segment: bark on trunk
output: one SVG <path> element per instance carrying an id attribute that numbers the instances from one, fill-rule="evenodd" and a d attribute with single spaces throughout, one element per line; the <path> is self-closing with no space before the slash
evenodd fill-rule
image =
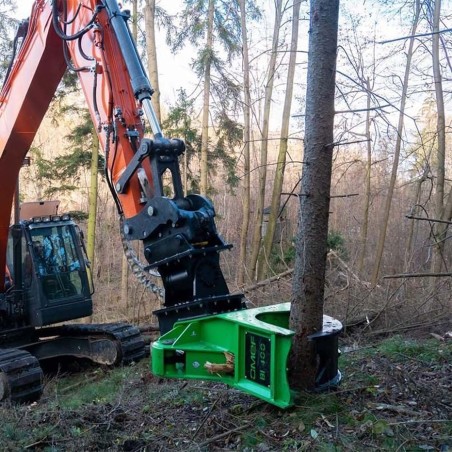
<path id="1" fill-rule="evenodd" d="M 257 262 L 260 252 L 262 237 L 262 224 L 265 199 L 265 193 L 267 174 L 268 139 L 269 129 L 269 123 L 275 72 L 276 70 L 276 62 L 282 16 L 282 0 L 276 0 L 276 6 L 272 45 L 270 60 L 268 68 L 267 81 L 265 89 L 265 95 L 263 117 L 261 132 L 261 147 L 259 177 L 259 186 L 258 197 L 256 203 L 256 211 L 253 236 L 250 266 L 250 273 L 255 279 Z"/>
<path id="2" fill-rule="evenodd" d="M 242 29 L 242 50 L 243 72 L 244 76 L 243 80 L 244 100 L 243 108 L 244 120 L 244 134 L 243 138 L 244 144 L 243 148 L 244 164 L 243 195 L 242 210 L 243 214 L 240 243 L 240 258 L 237 279 L 237 283 L 239 287 L 244 285 L 245 281 L 245 270 L 247 251 L 247 240 L 250 218 L 250 139 L 251 119 L 250 111 L 251 107 L 249 63 L 248 46 L 245 0 L 240 0 L 241 27 Z"/>
<path id="3" fill-rule="evenodd" d="M 91 265 L 89 270 L 92 276 L 94 269 L 95 247 L 96 230 L 97 208 L 98 184 L 98 166 L 99 144 L 96 131 L 93 129 L 92 133 L 93 137 L 92 157 L 91 161 L 90 176 L 89 201 L 89 211 L 87 233 L 87 256 Z"/>
<path id="4" fill-rule="evenodd" d="M 146 38 L 146 49 L 148 60 L 148 69 L 151 85 L 154 91 L 152 98 L 152 103 L 158 120 L 161 122 L 160 95 L 158 72 L 158 65 L 155 41 L 155 0 L 146 0 L 144 11 L 145 18 Z"/>
<path id="5" fill-rule="evenodd" d="M 210 54 L 206 60 L 206 64 L 204 72 L 204 89 L 203 102 L 202 125 L 201 153 L 200 166 L 200 194 L 206 197 L 208 189 L 208 151 L 209 137 L 208 133 L 209 129 L 210 97 L 211 71 L 211 58 Z M 212 52 L 213 44 L 213 33 L 214 11 L 214 0 L 209 0 L 208 21 L 208 25 L 206 45 L 206 52 Z"/>
<path id="6" fill-rule="evenodd" d="M 432 57 L 437 113 L 437 122 L 436 126 L 437 140 L 437 154 L 436 183 L 435 202 L 436 206 L 435 211 L 435 218 L 442 219 L 445 214 L 444 209 L 445 177 L 445 112 L 442 83 L 442 77 L 440 65 L 439 44 L 440 36 L 438 32 L 439 28 L 441 5 L 441 0 L 436 0 L 434 3 L 433 32 L 437 32 L 432 37 Z M 448 225 L 439 223 L 435 227 L 435 242 L 433 259 L 432 272 L 439 273 L 445 263 L 444 254 L 444 247 Z"/>
<path id="7" fill-rule="evenodd" d="M 361 248 L 358 260 L 358 272 L 360 275 L 363 271 L 366 254 L 368 231 L 371 189 L 371 175 L 372 153 L 372 146 L 370 129 L 371 123 L 370 118 L 371 96 L 371 90 L 369 78 L 366 79 L 367 101 L 366 126 L 365 134 L 367 142 L 367 156 L 365 182 L 365 191 L 363 209 L 363 224 L 361 230 Z"/>
<path id="8" fill-rule="evenodd" d="M 274 240 L 277 221 L 280 215 L 281 201 L 281 194 L 282 190 L 288 145 L 291 106 L 292 106 L 294 80 L 298 45 L 299 16 L 301 1 L 296 0 L 293 5 L 292 24 L 292 32 L 289 62 L 285 98 L 282 117 L 281 134 L 280 142 L 271 202 L 271 209 L 267 225 L 267 228 L 263 243 L 262 255 L 259 259 L 258 272 L 258 280 L 264 279 L 267 275 L 268 271 L 267 263 L 271 253 Z"/>
<path id="9" fill-rule="evenodd" d="M 317 369 L 317 358 L 313 343 L 308 336 L 321 330 L 323 325 L 323 308 L 329 210 L 333 148 L 334 106 L 339 0 L 311 0 L 310 9 L 309 51 L 306 105 L 304 162 L 301 187 L 299 228 L 296 239 L 296 260 L 294 272 L 292 303 L 290 317 L 290 327 L 295 333 L 290 357 L 289 376 L 291 388 L 314 389 Z"/>

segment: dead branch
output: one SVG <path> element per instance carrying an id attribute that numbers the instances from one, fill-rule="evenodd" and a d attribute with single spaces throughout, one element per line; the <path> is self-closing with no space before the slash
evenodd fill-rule
<path id="1" fill-rule="evenodd" d="M 359 112 L 365 112 L 383 109 L 383 108 L 392 106 L 389 104 L 384 104 L 386 105 L 382 105 L 374 107 L 357 109 L 335 111 L 335 114 L 356 113 Z M 370 141 L 368 140 L 363 140 L 366 141 Z"/>
<path id="2" fill-rule="evenodd" d="M 429 327 L 432 327 L 447 321 L 442 318 L 438 318 L 427 322 L 421 322 L 415 323 L 408 325 L 399 325 L 395 328 L 383 329 L 378 330 L 367 333 L 370 336 L 376 336 L 390 334 L 394 334 L 414 329 Z"/>
<path id="3" fill-rule="evenodd" d="M 328 259 L 332 256 L 336 259 L 340 266 L 341 267 L 349 274 L 350 274 L 355 281 L 367 288 L 371 288 L 371 284 L 369 282 L 363 281 L 353 272 L 350 268 L 339 256 L 336 252 L 330 249 L 328 253 Z"/>
<path id="4" fill-rule="evenodd" d="M 448 277 L 452 276 L 452 273 L 403 273 L 405 274 L 401 274 L 387 275 L 383 276 L 383 279 L 391 279 L 410 278 L 431 277 Z"/>
<path id="5" fill-rule="evenodd" d="M 447 419 L 425 419 L 421 420 L 410 420 L 397 422 L 393 422 L 388 424 L 389 426 L 398 425 L 417 424 L 441 423 L 449 422 L 451 421 Z"/>
<path id="6" fill-rule="evenodd" d="M 370 402 L 368 405 L 372 408 L 379 410 L 392 411 L 403 414 L 406 414 L 410 416 L 425 416 L 425 412 L 421 412 L 410 409 L 404 406 L 397 405 L 393 405 L 382 403 L 374 403 Z"/>
<path id="7" fill-rule="evenodd" d="M 448 28 L 450 29 L 445 29 L 433 32 L 424 33 L 412 35 L 410 35 L 398 38 L 382 41 L 376 42 L 379 44 L 383 44 L 390 43 L 398 41 L 403 40 L 414 38 L 429 36 L 448 32 L 452 31 L 452 28 Z"/>
<path id="8" fill-rule="evenodd" d="M 217 403 L 221 398 L 223 396 L 219 396 L 214 402 L 210 408 L 208 412 L 201 422 L 196 430 L 192 436 L 191 440 L 193 441 L 205 423 L 210 416 L 215 407 Z"/>
<path id="9" fill-rule="evenodd" d="M 417 220 L 421 220 L 426 221 L 440 223 L 448 224 L 452 224 L 452 222 L 450 221 L 442 220 L 426 217 L 419 217 L 411 215 L 406 215 L 405 217 L 409 219 Z"/>
<path id="10" fill-rule="evenodd" d="M 336 195 L 334 195 L 330 196 L 330 199 L 335 198 L 346 198 L 350 197 L 359 196 L 359 193 L 351 193 L 353 194 Z"/>
<path id="11" fill-rule="evenodd" d="M 235 428 L 229 430 L 225 432 L 210 438 L 207 440 L 203 442 L 198 444 L 199 448 L 221 439 L 232 434 L 247 428 L 251 426 L 252 424 L 248 422 L 245 424 Z"/>
<path id="12" fill-rule="evenodd" d="M 257 283 L 251 286 L 245 287 L 243 290 L 244 294 L 250 292 L 267 285 L 273 282 L 292 274 L 293 273 L 293 269 L 289 269 L 289 270 L 269 278 L 265 280 L 260 281 Z"/>
<path id="13" fill-rule="evenodd" d="M 234 368 L 235 358 L 233 354 L 229 352 L 224 352 L 225 357 L 226 359 L 226 363 L 212 363 L 208 361 L 204 364 L 204 368 L 211 374 L 217 373 L 218 374 L 234 374 Z"/>

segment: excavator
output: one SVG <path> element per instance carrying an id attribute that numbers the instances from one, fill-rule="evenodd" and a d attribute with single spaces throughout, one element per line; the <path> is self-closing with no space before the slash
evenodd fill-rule
<path id="1" fill-rule="evenodd" d="M 230 292 L 220 266 L 220 253 L 231 248 L 216 231 L 214 206 L 208 198 L 195 194 L 184 194 L 178 160 L 185 150 L 184 141 L 164 137 L 152 104 L 153 91 L 128 26 L 130 12 L 121 8 L 116 0 L 35 0 L 28 20 L 21 23 L 15 41 L 20 43 L 7 73 L 0 95 L 0 260 L 0 378 L 0 400 L 26 401 L 35 400 L 42 394 L 42 361 L 61 356 L 85 357 L 101 363 L 121 365 L 144 356 L 144 344 L 137 328 L 127 324 L 64 323 L 91 315 L 93 310 L 87 261 L 79 228 L 69 216 L 48 212 L 23 219 L 10 226 L 11 211 L 20 168 L 66 70 L 76 73 L 105 157 L 105 176 L 118 213 L 121 237 L 126 255 L 135 273 L 149 289 L 163 296 L 163 307 L 154 312 L 158 320 L 161 336 L 152 346 L 152 371 L 157 375 L 180 378 L 217 379 L 283 407 L 291 405 L 291 392 L 287 385 L 286 363 L 293 332 L 288 329 L 288 305 L 248 310 L 243 294 Z M 314 339 L 318 345 L 319 364 L 318 387 L 337 383 L 341 376 L 337 368 L 337 337 L 341 328 L 340 323 L 325 316 L 323 330 Z M 145 262 L 134 252 L 133 241 L 141 241 Z M 165 196 L 164 185 L 170 180 L 173 197 Z M 216 365 L 225 370 L 212 372 Z"/>

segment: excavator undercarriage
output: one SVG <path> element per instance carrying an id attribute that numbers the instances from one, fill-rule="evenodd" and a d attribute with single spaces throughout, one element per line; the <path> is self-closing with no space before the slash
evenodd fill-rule
<path id="1" fill-rule="evenodd" d="M 112 366 L 126 365 L 144 358 L 145 354 L 144 341 L 138 328 L 124 323 L 113 323 L 111 324 L 77 324 L 37 329 L 28 329 L 19 331 L 5 331 L 0 334 L 0 401 L 8 399 L 14 402 L 30 402 L 38 399 L 42 393 L 43 387 L 43 373 L 40 366 L 41 361 L 58 358 L 88 359 L 96 364 Z"/>

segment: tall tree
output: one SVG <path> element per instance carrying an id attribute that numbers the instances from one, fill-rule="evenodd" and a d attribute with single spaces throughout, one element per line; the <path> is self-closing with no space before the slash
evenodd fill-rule
<path id="1" fill-rule="evenodd" d="M 363 219 L 360 238 L 361 246 L 357 265 L 359 273 L 362 273 L 364 267 L 364 263 L 366 255 L 368 236 L 369 222 L 369 212 L 371 200 L 371 179 L 372 157 L 372 147 L 371 124 L 371 116 L 370 112 L 371 104 L 371 87 L 370 78 L 366 77 L 365 84 L 367 92 L 366 98 L 367 100 L 366 108 L 365 133 L 367 154 L 365 177 L 365 191 L 363 199 Z"/>
<path id="2" fill-rule="evenodd" d="M 436 103 L 437 117 L 436 129 L 437 141 L 436 176 L 435 207 L 435 217 L 441 220 L 448 221 L 450 217 L 450 213 L 445 210 L 444 200 L 445 188 L 446 134 L 445 110 L 440 57 L 440 36 L 439 32 L 441 8 L 441 0 L 435 0 L 433 9 L 432 28 L 433 33 L 432 40 L 432 61 Z M 447 223 L 438 223 L 435 227 L 435 233 L 434 256 L 431 270 L 435 273 L 439 273 L 442 268 L 444 260 L 444 248 L 447 230 Z"/>
<path id="3" fill-rule="evenodd" d="M 90 174 L 89 201 L 88 223 L 87 234 L 87 256 L 90 263 L 89 270 L 93 278 L 93 273 L 95 254 L 95 246 L 97 215 L 98 182 L 98 174 L 99 170 L 98 166 L 99 162 L 99 141 L 95 130 L 92 131 L 93 141 Z"/>
<path id="4" fill-rule="evenodd" d="M 268 259 L 271 253 L 275 235 L 276 225 L 280 216 L 281 202 L 281 198 L 288 147 L 290 118 L 290 114 L 292 105 L 296 59 L 298 47 L 298 34 L 301 0 L 294 0 L 292 7 L 292 34 L 289 52 L 290 52 L 284 104 L 282 116 L 281 134 L 274 181 L 271 202 L 271 208 L 265 235 L 260 259 L 258 264 L 258 279 L 264 279 L 266 275 L 266 270 Z"/>
<path id="5" fill-rule="evenodd" d="M 156 9 L 155 0 L 146 0 L 144 9 L 146 36 L 146 47 L 148 63 L 148 71 L 151 84 L 154 90 L 152 97 L 152 103 L 158 120 L 161 121 L 160 100 L 160 92 L 158 72 L 158 66 L 156 46 L 155 28 L 156 18 Z"/>
<path id="6" fill-rule="evenodd" d="M 180 16 L 180 28 L 171 38 L 173 50 L 178 51 L 189 41 L 193 45 L 199 48 L 197 55 L 193 62 L 193 67 L 197 75 L 202 81 L 202 89 L 203 105 L 201 117 L 202 139 L 200 161 L 200 194 L 207 194 L 208 188 L 208 165 L 214 151 L 211 147 L 214 138 L 209 135 L 212 118 L 218 120 L 218 125 L 231 125 L 231 120 L 224 121 L 225 116 L 238 109 L 240 93 L 240 86 L 232 80 L 228 72 L 232 61 L 240 52 L 240 15 L 238 9 L 238 3 L 224 0 L 184 0 L 185 7 Z M 213 96 L 215 103 L 211 102 Z"/>
<path id="7" fill-rule="evenodd" d="M 204 77 L 203 98 L 202 121 L 202 138 L 201 147 L 200 170 L 200 192 L 203 196 L 207 194 L 208 184 L 208 155 L 209 133 L 210 95 L 211 75 L 211 71 L 213 51 L 213 32 L 214 10 L 214 0 L 209 0 L 208 3 L 207 26 L 206 43 L 203 57 L 204 63 Z"/>
<path id="8" fill-rule="evenodd" d="M 413 188 L 411 213 L 414 215 L 428 207 L 429 195 L 423 201 L 423 189 L 426 182 L 433 180 L 432 173 L 432 169 L 435 165 L 437 144 L 436 139 L 436 111 L 433 98 L 429 97 L 424 102 L 419 113 L 421 129 L 417 140 L 413 143 L 413 147 L 409 151 L 414 158 L 412 171 L 413 175 Z M 423 267 L 424 262 L 420 261 L 414 257 L 419 255 L 419 249 L 415 240 L 415 232 L 419 230 L 419 225 L 417 221 L 410 221 L 408 225 L 408 231 L 406 235 L 406 242 L 404 262 L 404 270 L 406 273 L 416 271 Z"/>
<path id="9" fill-rule="evenodd" d="M 255 278 L 257 263 L 261 248 L 262 236 L 262 228 L 263 214 L 265 203 L 265 196 L 267 177 L 268 145 L 270 115 L 274 83 L 276 71 L 277 53 L 279 42 L 279 36 L 283 12 L 282 4 L 282 0 L 275 0 L 275 15 L 273 31 L 272 44 L 270 51 L 270 57 L 267 69 L 267 75 L 265 89 L 264 105 L 262 121 L 260 132 L 260 140 L 261 144 L 260 153 L 259 182 L 259 189 L 256 203 L 252 244 L 251 257 L 249 266 L 252 277 Z"/>
<path id="10" fill-rule="evenodd" d="M 291 388 L 314 389 L 317 369 L 315 344 L 309 340 L 309 335 L 322 330 L 326 259 L 333 147 L 334 107 L 339 0 L 310 0 L 310 19 L 304 149 L 304 163 L 301 185 L 300 199 L 299 227 L 296 238 L 296 259 L 294 271 L 292 302 L 290 316 L 290 328 L 295 332 L 289 366 L 289 375 Z"/>
<path id="11" fill-rule="evenodd" d="M 245 281 L 245 271 L 247 251 L 247 242 L 250 219 L 251 191 L 250 156 L 251 122 L 251 105 L 250 82 L 250 72 L 247 25 L 246 10 L 246 0 L 240 0 L 240 9 L 242 40 L 242 55 L 243 77 L 243 95 L 244 99 L 243 108 L 244 125 L 243 138 L 243 157 L 244 161 L 243 170 L 243 193 L 242 210 L 243 214 L 241 231 L 240 236 L 240 254 L 237 281 L 238 286 L 242 286 Z"/>
<path id="12" fill-rule="evenodd" d="M 391 174 L 383 212 L 383 216 L 377 246 L 374 267 L 372 273 L 371 282 L 374 287 L 377 284 L 386 238 L 388 224 L 396 181 L 402 143 L 402 135 L 404 127 L 406 101 L 407 97 L 410 74 L 414 48 L 416 30 L 418 25 L 421 7 L 419 0 L 415 0 L 415 9 L 413 19 L 406 59 L 404 76 L 401 88 L 402 88 L 400 101 L 399 114 L 396 139 Z"/>

